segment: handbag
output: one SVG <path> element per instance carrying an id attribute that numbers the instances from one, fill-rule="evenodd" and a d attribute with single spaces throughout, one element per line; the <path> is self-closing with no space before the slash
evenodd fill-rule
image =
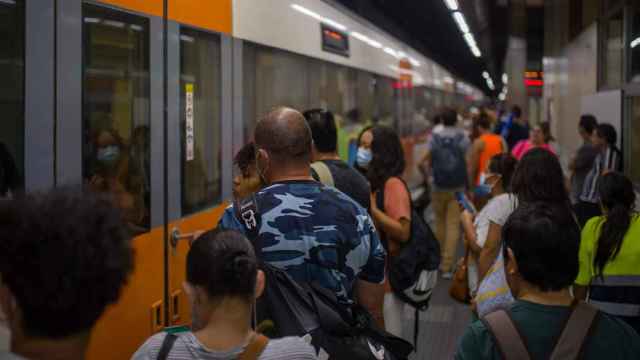
<path id="1" fill-rule="evenodd" d="M 480 283 L 475 300 L 479 317 L 482 317 L 496 310 L 508 308 L 510 304 L 514 302 L 514 298 L 507 282 L 506 273 L 504 265 L 504 244 L 500 248 L 498 256 L 485 276 Z"/>
<path id="2" fill-rule="evenodd" d="M 463 258 L 459 262 L 453 277 L 452 282 L 449 289 L 449 295 L 455 300 L 462 303 L 466 304 L 470 304 L 470 292 L 468 280 L 468 269 L 469 249 L 468 245 L 465 245 L 465 253 Z"/>

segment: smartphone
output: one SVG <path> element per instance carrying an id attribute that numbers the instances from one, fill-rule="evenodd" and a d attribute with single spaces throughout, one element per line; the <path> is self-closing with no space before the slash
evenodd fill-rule
<path id="1" fill-rule="evenodd" d="M 456 192 L 455 195 L 456 199 L 460 205 L 462 205 L 464 209 L 475 215 L 477 212 L 473 204 L 472 204 L 464 193 L 465 192 Z"/>

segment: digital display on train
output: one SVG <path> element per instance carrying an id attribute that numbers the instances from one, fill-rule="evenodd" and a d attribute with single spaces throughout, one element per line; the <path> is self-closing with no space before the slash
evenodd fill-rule
<path id="1" fill-rule="evenodd" d="M 322 50 L 346 57 L 350 56 L 349 49 L 349 38 L 347 34 L 325 24 L 321 24 L 322 40 Z"/>

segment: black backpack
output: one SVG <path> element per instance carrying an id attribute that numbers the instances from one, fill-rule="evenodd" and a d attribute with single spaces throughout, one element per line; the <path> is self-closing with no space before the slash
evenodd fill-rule
<path id="1" fill-rule="evenodd" d="M 465 136 L 464 134 L 459 134 L 453 137 L 446 136 L 442 136 L 438 134 L 434 134 L 432 139 L 431 156 L 431 161 L 433 173 L 434 183 L 437 187 L 445 189 L 452 189 L 462 187 L 467 184 L 467 172 L 465 154 L 461 146 Z"/>
<path id="2" fill-rule="evenodd" d="M 265 274 L 265 291 L 256 304 L 256 323 L 271 330 L 264 332 L 272 337 L 298 336 L 303 338 L 310 337 L 310 342 L 320 354 L 329 355 L 329 359 L 370 360 L 398 360 L 407 359 L 413 348 L 409 343 L 378 328 L 372 317 L 364 308 L 355 304 L 349 305 L 339 302 L 335 294 L 317 284 L 297 282 L 283 270 L 261 261 L 260 268 Z M 261 216 L 256 199 L 252 198 L 233 204 L 237 219 L 244 225 L 246 235 L 253 244 L 258 258 L 261 258 L 261 246 L 258 242 Z M 344 260 L 339 260 L 338 268 L 344 267 Z M 339 259 L 345 259 L 339 253 Z"/>
<path id="3" fill-rule="evenodd" d="M 437 284 L 438 270 L 441 260 L 440 245 L 429 226 L 411 204 L 412 209 L 411 216 L 411 232 L 409 241 L 402 246 L 398 255 L 392 258 L 388 268 L 388 277 L 390 285 L 395 295 L 406 303 L 415 308 L 414 337 L 414 346 L 417 346 L 417 339 L 419 332 L 419 312 L 428 310 L 433 290 Z M 378 208 L 384 211 L 384 187 L 375 195 Z M 388 241 L 383 234 L 383 244 L 387 249 Z M 410 195 L 408 187 L 403 181 L 406 191 Z"/>

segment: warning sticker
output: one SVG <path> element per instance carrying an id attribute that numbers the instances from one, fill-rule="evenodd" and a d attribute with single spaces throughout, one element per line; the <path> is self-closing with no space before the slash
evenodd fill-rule
<path id="1" fill-rule="evenodd" d="M 185 147 L 186 161 L 191 161 L 195 159 L 194 150 L 194 102 L 193 104 L 194 96 L 194 84 L 185 84 L 185 114 L 186 118 L 185 131 Z"/>

